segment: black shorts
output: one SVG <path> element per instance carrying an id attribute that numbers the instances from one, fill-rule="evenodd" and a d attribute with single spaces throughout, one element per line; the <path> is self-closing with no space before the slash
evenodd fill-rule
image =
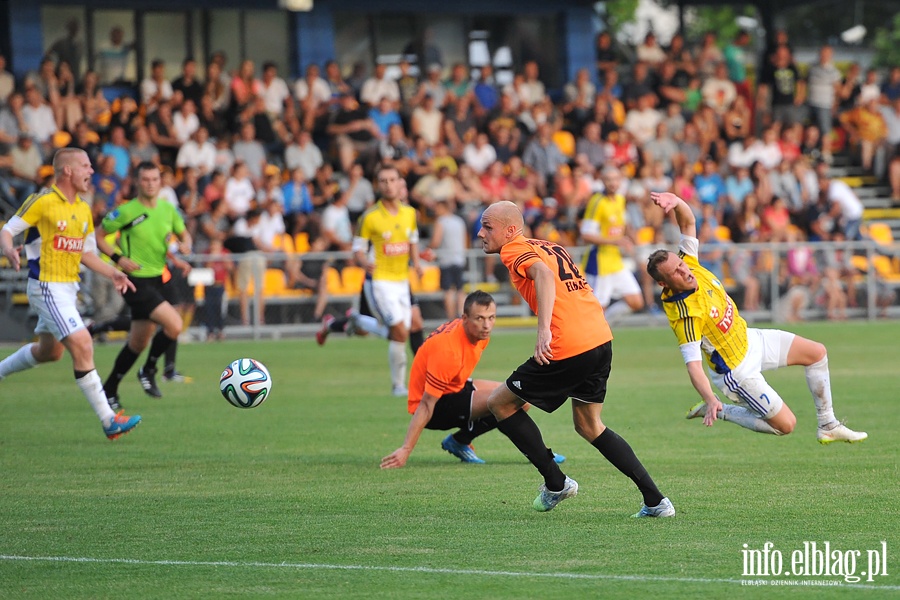
<path id="1" fill-rule="evenodd" d="M 444 267 L 440 267 L 440 290 L 447 291 L 453 289 L 462 290 L 464 283 L 464 273 L 465 267 L 461 265 L 452 265 Z"/>
<path id="2" fill-rule="evenodd" d="M 547 365 L 540 365 L 532 357 L 516 369 L 506 381 L 507 387 L 521 399 L 549 413 L 560 407 L 569 397 L 589 403 L 604 403 L 612 358 L 612 346 L 610 341 L 602 345 L 578 355 L 557 361 L 552 361 Z"/>
<path id="3" fill-rule="evenodd" d="M 164 299 L 174 306 L 181 304 L 192 304 L 194 301 L 193 289 L 188 284 L 187 278 L 180 269 L 174 267 L 170 267 L 171 278 L 163 284 L 163 295 Z"/>
<path id="4" fill-rule="evenodd" d="M 470 378 L 460 391 L 444 395 L 436 402 L 430 421 L 424 427 L 431 430 L 446 430 L 460 428 L 468 430 L 471 419 L 471 408 L 472 396 L 475 390 L 472 380 Z"/>
<path id="5" fill-rule="evenodd" d="M 133 292 L 129 290 L 122 295 L 125 301 L 131 309 L 132 320 L 149 320 L 151 314 L 158 306 L 167 301 L 161 276 L 142 278 L 135 277 L 128 275 L 137 290 Z"/>

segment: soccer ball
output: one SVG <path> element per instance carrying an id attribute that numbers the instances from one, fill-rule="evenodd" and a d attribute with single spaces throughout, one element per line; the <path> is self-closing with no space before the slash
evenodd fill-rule
<path id="1" fill-rule="evenodd" d="M 268 369 L 260 362 L 250 358 L 242 358 L 232 362 L 223 372 L 220 378 L 220 389 L 223 396 L 233 405 L 239 408 L 252 408 L 261 404 L 271 394 L 272 382 Z"/>

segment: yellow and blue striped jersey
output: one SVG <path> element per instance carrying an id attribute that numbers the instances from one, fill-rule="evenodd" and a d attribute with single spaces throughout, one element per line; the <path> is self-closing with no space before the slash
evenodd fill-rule
<path id="1" fill-rule="evenodd" d="M 71 203 L 55 185 L 29 197 L 15 214 L 30 227 L 25 234 L 25 246 L 30 278 L 46 282 L 78 282 L 80 278 L 79 271 L 86 240 L 94 234 L 93 220 L 90 206 L 77 196 Z"/>
<path id="2" fill-rule="evenodd" d="M 621 194 L 606 195 L 597 193 L 592 196 L 587 206 L 581 228 L 582 232 L 593 232 L 605 237 L 617 237 L 624 234 L 626 223 L 625 199 Z M 592 245 L 582 260 L 582 274 L 603 276 L 619 272 L 624 268 L 621 251 L 619 246 L 608 244 Z"/>
<path id="3" fill-rule="evenodd" d="M 410 243 L 418 243 L 418 232 L 415 209 L 405 204 L 400 204 L 397 214 L 390 213 L 380 200 L 360 217 L 359 230 L 356 237 L 367 239 L 374 254 L 375 269 L 372 275 L 372 280 L 409 281 Z"/>
<path id="4" fill-rule="evenodd" d="M 699 244 L 698 239 L 684 236 L 679 247 L 679 255 L 697 280 L 697 290 L 675 293 L 666 288 L 661 295 L 667 317 L 680 345 L 698 341 L 711 369 L 720 374 L 728 373 L 742 362 L 748 352 L 747 322 L 741 317 L 733 300 L 727 293 L 722 283 L 709 271 L 701 266 L 698 261 Z"/>

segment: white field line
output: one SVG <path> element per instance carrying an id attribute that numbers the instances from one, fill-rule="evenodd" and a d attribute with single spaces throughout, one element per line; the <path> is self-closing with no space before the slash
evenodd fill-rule
<path id="1" fill-rule="evenodd" d="M 552 573 L 419 567 L 353 565 L 345 565 L 283 562 L 279 563 L 248 561 L 205 561 L 149 560 L 118 558 L 0 555 L 0 561 L 10 562 L 15 561 L 74 563 L 120 564 L 146 566 L 228 567 L 247 568 L 313 570 L 377 571 L 493 577 L 532 578 L 542 578 L 572 580 L 612 580 L 642 582 L 717 584 L 742 584 L 742 579 L 684 577 L 639 575 L 589 574 L 558 572 Z M 773 583 L 763 587 L 822 587 L 857 588 L 900 591 L 900 585 L 849 584 L 835 585 L 808 585 L 786 586 L 780 583 Z M 752 581 L 761 581 L 757 578 Z"/>

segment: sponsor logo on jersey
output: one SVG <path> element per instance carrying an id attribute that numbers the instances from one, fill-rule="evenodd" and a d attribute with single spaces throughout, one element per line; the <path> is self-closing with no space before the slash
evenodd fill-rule
<path id="1" fill-rule="evenodd" d="M 80 253 L 83 251 L 84 243 L 84 238 L 76 238 L 58 235 L 53 237 L 53 248 L 58 251 L 72 253 Z"/>
<path id="2" fill-rule="evenodd" d="M 384 255 L 389 257 L 394 256 L 399 256 L 403 255 L 408 254 L 409 250 L 409 242 L 396 242 L 394 243 L 385 243 L 383 247 Z"/>
<path id="3" fill-rule="evenodd" d="M 67 227 L 67 223 L 64 219 L 59 221 L 58 220 L 56 226 L 58 231 L 65 231 Z"/>
<path id="4" fill-rule="evenodd" d="M 715 320 L 719 318 L 720 313 L 716 306 L 712 306 L 714 307 L 711 307 L 709 315 L 711 319 Z"/>
<path id="5" fill-rule="evenodd" d="M 728 333 L 734 321 L 734 307 L 730 298 L 726 298 L 727 304 L 724 316 L 716 324 L 717 328 L 724 333 Z"/>

